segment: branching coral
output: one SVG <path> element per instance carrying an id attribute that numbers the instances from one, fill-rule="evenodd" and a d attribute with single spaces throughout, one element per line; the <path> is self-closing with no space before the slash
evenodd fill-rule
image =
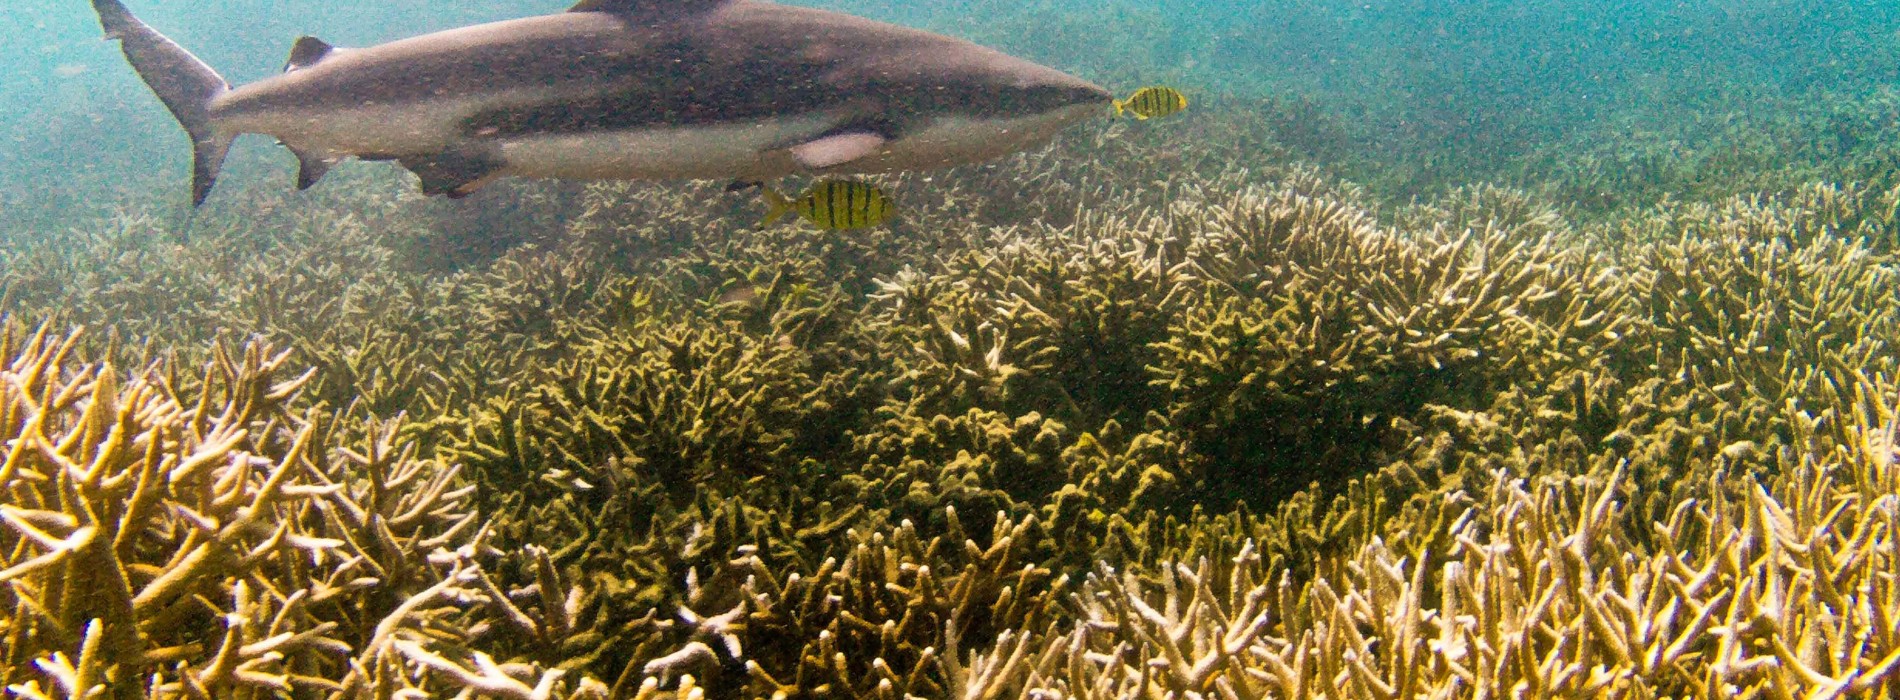
<path id="1" fill-rule="evenodd" d="M 496 479 L 524 479 L 542 468 L 584 469 L 612 457 L 675 487 L 708 481 L 730 483 L 760 474 L 777 459 L 802 419 L 820 420 L 839 389 L 830 377 L 808 373 L 798 348 L 728 327 L 706 326 L 691 321 L 661 322 L 656 319 L 592 341 L 573 358 L 549 368 L 550 382 L 524 396 L 504 398 L 476 408 L 455 452 Z"/>
<path id="2" fill-rule="evenodd" d="M 864 233 L 750 227 L 751 202 L 708 183 L 497 192 L 483 206 L 519 205 L 506 232 L 414 199 L 369 193 L 260 196 L 252 219 L 208 209 L 197 237 L 166 240 L 159 219 L 131 214 L 4 253 L 0 309 L 37 323 L 105 326 L 72 338 L 6 326 L 0 439 L 7 456 L 0 509 L 0 671 L 16 695 L 391 697 L 1272 697 L 1548 694 L 1645 696 L 1893 694 L 1896 656 L 1893 298 L 1893 189 L 1885 183 L 1795 185 L 1614 213 L 1560 194 L 1614 167 L 1579 161 L 1568 184 L 1401 188 L 1446 194 L 1394 201 L 1316 168 L 1280 163 L 1256 104 L 1215 99 L 1170 127 L 1111 128 L 979 168 L 880 179 L 904 203 L 898 222 Z M 1668 177 L 1682 164 L 1651 152 L 1633 160 Z"/>
<path id="3" fill-rule="evenodd" d="M 746 563 L 752 570 L 743 591 L 751 608 L 747 630 L 791 642 L 785 647 L 753 645 L 753 657 L 747 664 L 751 688 L 759 697 L 810 695 L 859 698 L 946 697 L 994 697 L 982 688 L 997 682 L 990 668 L 964 669 L 958 644 L 968 637 L 1022 642 L 1027 638 L 1007 630 L 1047 625 L 1055 611 L 1055 595 L 1066 582 L 1033 563 L 1041 525 L 1032 518 L 1012 522 L 999 514 L 988 548 L 968 539 L 956 543 L 961 530 L 953 510 L 948 516 L 952 535 L 923 540 L 909 522 L 900 524 L 889 538 L 878 532 L 856 546 L 843 560 L 827 560 L 813 575 L 774 574 L 755 558 Z"/>
<path id="4" fill-rule="evenodd" d="M 475 515 L 463 507 L 472 487 L 456 485 L 456 472 L 395 443 L 393 423 L 356 448 L 342 445 L 318 412 L 292 413 L 296 393 L 312 375 L 285 377 L 286 354 L 255 343 L 235 352 L 218 349 L 193 398 L 174 395 L 154 370 L 126 379 L 108 365 L 80 365 L 71 358 L 75 339 L 10 327 L 0 344 L 14 360 L 0 374 L 7 392 L 0 413 L 9 451 L 0 478 L 4 488 L 6 616 L 5 676 L 21 694 L 89 695 L 98 686 L 118 695 L 245 697 L 276 692 L 349 694 L 402 637 L 396 633 L 426 616 L 440 630 L 452 630 L 467 613 L 443 600 L 481 574 L 472 563 Z M 434 687 L 405 664 L 386 672 L 407 687 Z"/>
<path id="5" fill-rule="evenodd" d="M 1900 564 L 1900 492 L 1894 491 L 1894 455 L 1885 438 L 1896 414 L 1885 408 L 1847 433 L 1874 436 L 1874 443 L 1843 444 L 1811 432 L 1812 452 L 1788 454 L 1783 475 L 1766 483 L 1749 475 L 1710 479 L 1698 499 L 1682 500 L 1667 520 L 1641 526 L 1620 503 L 1631 490 L 1621 469 L 1525 481 L 1498 470 L 1484 497 L 1449 526 L 1452 546 L 1419 559 L 1398 556 L 1375 538 L 1321 576 L 1301 583 L 1264 565 L 1250 544 L 1231 560 L 1164 569 L 1159 588 L 1105 569 L 1083 585 L 1077 601 L 1086 617 L 1035 673 L 1046 689 L 1069 697 L 1140 698 L 1156 692 L 1185 697 L 1422 697 L 1512 694 L 1649 696 L 1750 694 L 1836 696 L 1891 692 L 1900 679 L 1900 628 L 1891 612 L 1900 601 L 1893 573 Z M 1624 534 L 1653 528 L 1644 547 Z M 1799 414 L 1790 417 L 1812 432 L 1820 421 Z"/>

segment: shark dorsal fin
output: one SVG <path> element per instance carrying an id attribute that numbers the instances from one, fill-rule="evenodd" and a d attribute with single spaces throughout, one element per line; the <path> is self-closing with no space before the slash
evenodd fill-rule
<path id="1" fill-rule="evenodd" d="M 292 49 L 284 68 L 284 72 L 290 72 L 308 67 L 320 61 L 336 50 L 333 46 L 322 40 L 312 36 L 305 36 L 298 39 Z"/>
<path id="2" fill-rule="evenodd" d="M 580 0 L 567 11 L 572 12 L 601 12 L 627 14 L 682 14 L 696 12 L 713 8 L 736 0 Z"/>

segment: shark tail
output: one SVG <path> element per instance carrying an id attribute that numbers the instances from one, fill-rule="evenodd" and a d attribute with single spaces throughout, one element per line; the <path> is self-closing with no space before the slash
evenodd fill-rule
<path id="1" fill-rule="evenodd" d="M 772 186 L 761 184 L 761 192 L 769 207 L 768 212 L 758 225 L 758 228 L 765 228 L 777 222 L 792 212 L 794 207 L 793 202 Z"/>
<path id="2" fill-rule="evenodd" d="M 192 192 L 194 206 L 203 204 L 214 182 L 235 135 L 221 133 L 215 128 L 209 109 L 214 99 L 230 90 L 229 83 L 214 70 L 187 50 L 133 16 L 120 0 L 92 0 L 107 39 L 118 39 L 129 63 L 185 129 L 192 140 L 194 157 Z"/>

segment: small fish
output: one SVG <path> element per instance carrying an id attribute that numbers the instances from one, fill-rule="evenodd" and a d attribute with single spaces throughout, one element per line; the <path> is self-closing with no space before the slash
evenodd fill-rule
<path id="1" fill-rule="evenodd" d="M 770 210 L 759 226 L 769 226 L 790 213 L 795 213 L 821 229 L 842 230 L 876 226 L 888 220 L 894 213 L 894 202 L 875 185 L 855 180 L 823 180 L 813 184 L 811 188 L 796 199 L 788 198 L 770 186 L 761 186 Z"/>
<path id="2" fill-rule="evenodd" d="M 1187 105 L 1187 99 L 1183 94 L 1172 88 L 1161 86 L 1150 86 L 1139 89 L 1126 99 L 1114 102 L 1115 116 L 1120 117 L 1125 112 L 1132 113 L 1137 120 L 1163 117 L 1175 114 L 1185 109 Z"/>
<path id="3" fill-rule="evenodd" d="M 716 306 L 741 306 L 748 305 L 757 300 L 760 296 L 756 287 L 748 283 L 740 282 L 721 292 L 716 298 Z"/>

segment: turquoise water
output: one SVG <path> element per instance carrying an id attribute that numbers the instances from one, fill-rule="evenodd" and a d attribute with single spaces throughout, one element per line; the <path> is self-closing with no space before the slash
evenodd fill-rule
<path id="1" fill-rule="evenodd" d="M 1021 2 L 819 3 L 827 7 L 965 36 L 1123 90 L 1150 82 L 1178 83 L 1203 92 L 1309 100 L 1339 120 L 1368 147 L 1467 155 L 1476 149 L 1492 164 L 1551 141 L 1628 128 L 1685 129 L 1700 113 L 1773 110 L 1787 102 L 1856 95 L 1893 85 L 1900 74 L 1900 4 L 1836 1 L 1606 2 L 1122 2 Z M 85 2 L 25 0 L 0 7 L 0 22 L 13 35 L 0 46 L 0 124 L 7 148 L 0 152 L 0 182 L 12 207 L 32 209 L 119 194 L 115 187 L 158 172 L 177 178 L 186 154 L 170 121 L 105 40 Z M 272 74 L 295 37 L 309 33 L 341 46 L 365 45 L 465 24 L 560 10 L 561 4 L 482 1 L 446 3 L 191 2 L 153 0 L 132 3 L 133 10 L 239 84 Z M 1377 161 L 1379 153 L 1350 153 Z"/>
<path id="2" fill-rule="evenodd" d="M 1371 675 L 1456 697 L 1484 685 L 1656 697 L 1900 689 L 1900 632 L 1879 612 L 1900 606 L 1894 338 L 1900 338 L 1900 2 L 1772 1 L 993 0 L 816 1 L 814 5 L 961 37 L 1097 82 L 1119 96 L 1156 84 L 1187 94 L 1186 112 L 1142 122 L 1089 117 L 1046 145 L 947 170 L 878 174 L 829 190 L 889 197 L 895 219 L 846 232 L 817 226 L 815 203 L 774 227 L 758 223 L 773 199 L 723 182 L 504 182 L 461 200 L 422 197 L 415 177 L 390 162 L 346 163 L 308 192 L 293 192 L 297 161 L 265 136 L 241 138 L 204 208 L 190 207 L 188 139 L 79 0 L 14 0 L 0 14 L 0 420 L 0 684 L 23 697 L 84 674 L 120 697 L 178 696 L 195 671 L 214 697 L 371 697 L 364 674 L 428 697 L 539 679 L 575 700 L 702 684 L 707 697 L 945 697 L 999 667 L 994 697 L 1124 700 L 1219 686 L 1249 697 L 1373 696 Z M 299 35 L 360 47 L 462 25 L 564 10 L 549 3 L 126 0 L 132 11 L 239 84 L 272 76 Z M 1230 660 L 1185 664 L 1164 637 Z M 63 675 L 61 663 L 89 654 L 98 667 Z M 1197 565 L 1212 584 L 1177 587 Z M 768 184 L 799 193 L 814 177 Z"/>

